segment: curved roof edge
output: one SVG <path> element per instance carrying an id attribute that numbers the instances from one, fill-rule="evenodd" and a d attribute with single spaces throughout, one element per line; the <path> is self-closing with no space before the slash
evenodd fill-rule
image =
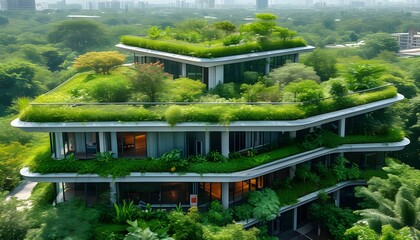
<path id="1" fill-rule="evenodd" d="M 310 127 L 317 126 L 325 123 L 342 119 L 387 107 L 398 101 L 404 99 L 403 95 L 399 94 L 395 97 L 349 108 L 297 120 L 260 121 L 236 121 L 228 124 L 203 122 L 183 122 L 171 127 L 167 122 L 161 121 L 122 122 L 26 122 L 16 119 L 11 122 L 11 126 L 30 132 L 56 132 L 68 131 L 72 132 L 113 131 L 135 131 L 158 132 L 213 131 L 224 131 L 228 130 L 233 131 L 295 131 Z"/>
<path id="2" fill-rule="evenodd" d="M 350 144 L 346 144 L 333 149 L 325 148 L 320 148 L 291 156 L 250 169 L 238 172 L 230 173 L 206 173 L 202 174 L 194 173 L 181 173 L 159 172 L 155 173 L 151 172 L 147 173 L 133 172 L 129 175 L 124 177 L 103 177 L 96 174 L 59 173 L 43 174 L 30 172 L 28 167 L 22 168 L 20 172 L 23 177 L 31 181 L 40 182 L 175 182 L 236 182 L 251 179 L 257 177 L 316 158 L 329 154 L 345 152 L 365 152 L 388 151 L 398 151 L 402 149 L 410 143 L 409 139 L 405 138 L 401 142 L 385 143 Z"/>
<path id="3" fill-rule="evenodd" d="M 220 65 L 228 64 L 238 62 L 248 61 L 270 57 L 291 54 L 307 52 L 313 51 L 316 47 L 310 46 L 299 47 L 276 50 L 265 51 L 235 55 L 223 57 L 211 58 L 201 58 L 160 51 L 126 45 L 121 43 L 115 45 L 116 47 L 133 53 L 137 53 L 142 54 L 148 56 L 155 56 L 175 61 L 193 64 L 204 67 L 210 67 Z"/>

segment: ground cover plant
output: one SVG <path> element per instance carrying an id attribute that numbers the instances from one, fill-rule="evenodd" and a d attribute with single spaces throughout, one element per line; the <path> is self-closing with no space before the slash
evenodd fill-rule
<path id="1" fill-rule="evenodd" d="M 276 25 L 277 16 L 269 13 L 258 13 L 256 16 L 256 21 L 237 27 L 230 22 L 226 21 L 211 23 L 202 20 L 194 19 L 189 20 L 177 24 L 175 28 L 167 28 L 163 30 L 156 26 L 149 28 L 147 37 L 129 36 L 125 36 L 121 37 L 121 42 L 126 45 L 173 53 L 203 58 L 211 58 L 228 56 L 256 52 L 282 49 L 306 46 L 305 40 L 299 38 L 295 38 L 296 32 L 290 30 Z"/>

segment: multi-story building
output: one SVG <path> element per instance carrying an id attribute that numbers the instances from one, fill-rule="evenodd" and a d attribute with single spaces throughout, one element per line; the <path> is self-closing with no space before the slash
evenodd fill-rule
<path id="1" fill-rule="evenodd" d="M 2 9 L 7 10 L 36 10 L 35 0 L 6 0 L 2 2 Z"/>
<path id="2" fill-rule="evenodd" d="M 401 50 L 407 49 L 418 48 L 420 47 L 420 35 L 418 31 L 414 30 L 411 30 L 407 33 L 393 33 L 392 36 L 394 36 L 399 44 Z"/>
<path id="3" fill-rule="evenodd" d="M 133 159 L 133 161 L 146 161 L 145 158 L 157 158 L 174 149 L 179 149 L 183 157 L 206 155 L 212 152 L 217 152 L 226 157 L 286 147 L 292 141 L 303 141 L 306 135 L 319 129 L 328 130 L 344 138 L 355 132 L 359 125 L 359 116 L 382 110 L 402 99 L 402 95 L 396 95 L 360 105 L 351 106 L 297 119 L 289 120 L 285 119 L 253 120 L 245 118 L 230 122 L 194 121 L 171 124 L 161 120 L 133 121 L 106 120 L 88 121 L 77 119 L 62 121 L 36 121 L 17 119 L 12 122 L 13 126 L 29 132 L 49 132 L 51 156 L 58 165 L 65 157 L 73 156 L 81 161 L 91 161 L 97 152 L 111 152 L 117 160 L 113 160 L 113 164 L 118 164 L 119 159 Z M 72 171 L 43 173 L 32 172 L 30 168 L 23 168 L 20 173 L 29 181 L 54 183 L 58 201 L 65 201 L 76 196 L 85 200 L 88 205 L 94 204 L 102 193 L 109 193 L 112 201 L 132 200 L 137 204 L 149 203 L 154 207 L 173 207 L 179 204 L 185 207 L 197 204 L 199 208 L 205 208 L 211 201 L 218 200 L 226 208 L 239 203 L 244 200 L 249 192 L 272 186 L 276 182 L 294 177 L 296 169 L 301 165 L 313 166 L 320 162 L 328 166 L 333 165 L 337 156 L 343 156 L 358 164 L 362 168 L 379 168 L 383 165 L 386 151 L 399 151 L 410 142 L 406 138 L 395 142 L 383 142 L 342 144 L 331 148 L 319 147 L 312 150 L 304 150 L 239 171 L 201 172 L 178 172 L 174 171 L 156 172 L 133 171 L 125 176 L 104 176 L 93 173 L 80 174 Z M 244 71 L 252 71 L 264 74 L 290 60 L 296 62 L 300 53 L 314 50 L 312 46 L 307 46 L 258 52 L 211 58 L 200 58 L 137 47 L 119 43 L 117 47 L 133 54 L 135 63 L 163 63 L 166 71 L 176 77 L 186 77 L 202 81 L 210 89 L 221 83 L 242 82 Z M 272 222 L 271 229 L 274 233 L 296 229 L 307 220 L 308 203 L 316 199 L 316 193 L 303 196 L 298 203 L 281 208 L 282 215 Z M 337 205 L 348 200 L 348 188 L 361 184 L 360 180 L 340 183 L 324 190 L 334 197 Z M 80 104 L 68 103 L 68 110 L 85 111 Z M 238 108 L 243 107 L 246 103 L 238 103 Z"/>

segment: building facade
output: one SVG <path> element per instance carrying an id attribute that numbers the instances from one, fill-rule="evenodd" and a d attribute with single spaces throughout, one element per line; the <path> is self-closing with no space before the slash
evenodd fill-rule
<path id="1" fill-rule="evenodd" d="M 342 137 L 346 136 L 357 128 L 358 116 L 369 113 L 382 110 L 403 99 L 402 94 L 395 97 L 297 120 L 255 121 L 237 121 L 229 123 L 194 122 L 184 122 L 173 125 L 163 121 L 123 122 L 117 121 L 95 122 L 27 122 L 17 119 L 12 122 L 13 126 L 29 132 L 49 132 L 51 156 L 58 161 L 72 155 L 76 158 L 87 161 L 94 158 L 96 153 L 111 152 L 117 158 L 132 159 L 140 161 L 145 158 L 156 158 L 177 148 L 183 157 L 204 156 L 215 151 L 226 157 L 236 154 L 245 154 L 249 152 L 287 147 L 290 140 L 303 140 L 307 134 L 324 128 Z M 100 176 L 96 174 L 58 173 L 43 174 L 31 172 L 29 168 L 23 168 L 20 173 L 29 181 L 54 183 L 58 202 L 77 197 L 85 200 L 87 205 L 92 205 L 99 201 L 101 194 L 108 194 L 113 202 L 132 201 L 140 206 L 149 203 L 154 207 L 163 208 L 172 208 L 180 204 L 185 208 L 193 205 L 192 198 L 196 199 L 198 208 L 206 208 L 214 200 L 220 201 L 225 208 L 241 203 L 250 192 L 273 186 L 275 183 L 294 178 L 297 168 L 303 164 L 313 168 L 318 162 L 330 167 L 338 156 L 343 156 L 362 167 L 377 169 L 383 166 L 386 151 L 399 151 L 410 142 L 405 139 L 399 142 L 350 144 L 343 144 L 333 148 L 321 147 L 296 154 L 238 172 L 222 173 L 133 172 L 123 177 Z M 133 53 L 135 62 L 144 63 L 160 62 L 164 64 L 165 70 L 176 77 L 182 76 L 203 81 L 210 89 L 221 83 L 241 82 L 245 71 L 254 71 L 264 75 L 274 68 L 283 65 L 286 60 L 297 61 L 300 53 L 314 50 L 311 46 L 209 59 L 191 57 L 117 44 L 118 48 Z M 271 232 L 276 233 L 295 230 L 308 221 L 308 204 L 317 198 L 315 193 L 299 199 L 298 203 L 280 209 L 281 216 L 271 222 Z M 325 190 L 333 196 L 337 205 L 349 200 L 348 194 L 355 185 L 365 184 L 363 181 L 342 182 Z"/>
<path id="2" fill-rule="evenodd" d="M 416 48 L 420 48 L 420 35 L 418 31 L 414 30 L 411 30 L 407 33 L 393 33 L 392 36 L 394 36 L 399 44 L 401 50 L 408 49 Z"/>

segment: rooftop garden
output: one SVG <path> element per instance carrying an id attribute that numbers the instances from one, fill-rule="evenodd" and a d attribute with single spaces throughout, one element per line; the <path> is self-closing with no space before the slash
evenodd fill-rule
<path id="1" fill-rule="evenodd" d="M 129 36 L 123 36 L 120 41 L 126 45 L 160 51 L 202 58 L 211 58 L 265 51 L 283 49 L 306 46 L 305 40 L 299 38 L 295 38 L 296 32 L 290 30 L 276 25 L 277 16 L 267 13 L 258 13 L 254 22 L 245 24 L 238 27 L 227 21 L 217 22 L 211 24 L 204 20 L 190 20 L 177 24 L 174 28 L 168 27 L 163 30 L 156 26 L 151 27 L 148 31 L 147 37 Z"/>
<path id="2" fill-rule="evenodd" d="M 211 90 L 206 90 L 206 86 L 202 82 L 184 78 L 174 79 L 163 72 L 162 64 L 143 64 L 132 67 L 118 67 L 111 70 L 109 74 L 97 74 L 90 72 L 80 73 L 52 91 L 40 96 L 20 113 L 20 120 L 30 122 L 77 122 L 100 121 L 165 121 L 172 125 L 182 122 L 211 122 L 224 124 L 235 121 L 257 120 L 295 120 L 394 97 L 398 94 L 395 87 L 372 77 L 367 79 L 340 78 L 322 82 L 318 80 L 297 80 L 288 82 L 276 77 L 275 71 L 270 76 L 248 81 L 240 86 L 232 83 L 222 84 Z M 290 63 L 277 69 L 287 68 L 298 63 Z"/>

